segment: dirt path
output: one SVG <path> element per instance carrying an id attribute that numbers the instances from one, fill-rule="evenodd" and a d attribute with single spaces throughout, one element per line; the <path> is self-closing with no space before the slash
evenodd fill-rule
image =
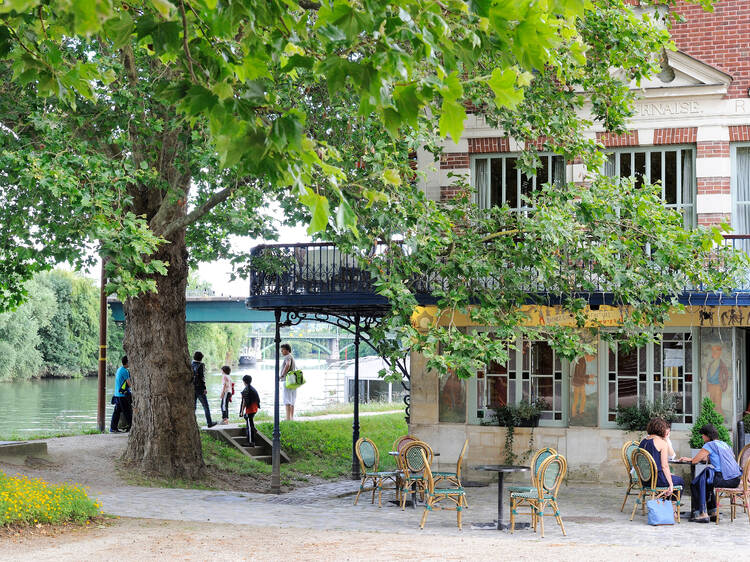
<path id="1" fill-rule="evenodd" d="M 121 519 L 110 525 L 88 530 L 72 530 L 52 537 L 20 537 L 0 539 L 0 548 L 4 552 L 3 559 L 13 561 L 110 560 L 284 560 L 444 560 L 508 559 L 526 561 L 551 560 L 560 561 L 645 559 L 649 557 L 642 547 L 586 545 L 573 543 L 561 544 L 553 539 L 533 544 L 518 542 L 509 550 L 508 542 L 488 537 L 453 537 L 449 540 L 436 540 L 435 535 L 413 535 L 400 539 L 386 533 L 359 531 L 355 532 L 323 531 L 304 533 L 299 530 L 257 526 L 133 519 Z M 671 553 L 676 559 L 742 560 L 742 553 L 722 551 L 713 547 L 680 549 Z"/>

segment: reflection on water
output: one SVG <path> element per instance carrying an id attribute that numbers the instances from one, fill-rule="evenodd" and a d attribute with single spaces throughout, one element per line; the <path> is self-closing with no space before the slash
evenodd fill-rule
<path id="1" fill-rule="evenodd" d="M 97 382 L 95 377 L 77 379 L 49 379 L 7 383 L 0 383 L 0 436 L 4 437 L 29 435 L 37 433 L 61 432 L 96 428 Z M 253 376 L 253 385 L 259 392 L 261 399 L 261 410 L 271 413 L 273 409 L 273 397 L 274 361 L 264 361 L 253 367 L 239 367 L 230 374 L 235 384 L 235 400 L 230 406 L 230 414 L 236 414 L 239 409 L 240 393 L 243 387 L 242 376 L 246 374 Z M 316 360 L 298 360 L 296 365 L 305 372 L 306 384 L 298 389 L 296 411 L 311 410 L 321 406 L 325 399 L 325 362 Z M 220 422 L 220 405 L 221 373 L 217 371 L 206 375 L 208 397 L 213 419 Z M 112 411 L 110 400 L 115 377 L 108 377 L 107 382 L 106 422 L 108 427 Z M 202 407 L 198 404 L 198 420 L 200 424 L 205 423 Z"/>

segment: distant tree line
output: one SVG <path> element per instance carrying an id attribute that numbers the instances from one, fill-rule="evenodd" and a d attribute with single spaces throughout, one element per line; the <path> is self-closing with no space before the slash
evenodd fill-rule
<path id="1" fill-rule="evenodd" d="M 15 310 L 0 314 L 0 381 L 23 380 L 48 377 L 76 377 L 96 375 L 98 364 L 99 290 L 96 282 L 78 273 L 58 269 L 36 275 L 25 287 L 30 298 Z M 188 324 L 187 332 L 190 351 L 202 350 L 209 368 L 217 368 L 226 363 L 236 364 L 248 329 L 247 324 Z M 109 311 L 108 318 L 108 374 L 113 374 L 123 353 L 123 326 L 115 323 Z"/>

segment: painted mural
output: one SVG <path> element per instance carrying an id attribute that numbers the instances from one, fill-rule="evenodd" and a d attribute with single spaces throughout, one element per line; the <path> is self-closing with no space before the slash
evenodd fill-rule
<path id="1" fill-rule="evenodd" d="M 732 416 L 732 348 L 731 331 L 727 329 L 713 329 L 702 332 L 701 349 L 701 389 L 703 397 L 709 397 L 714 403 L 721 414 L 729 421 Z"/>
<path id="2" fill-rule="evenodd" d="M 579 426 L 596 427 L 598 423 L 598 371 L 596 355 L 586 355 L 571 364 L 571 368 L 570 426 Z"/>
<path id="3" fill-rule="evenodd" d="M 447 423 L 464 423 L 466 419 L 466 381 L 458 378 L 454 373 L 450 372 L 439 379 L 439 421 Z"/>

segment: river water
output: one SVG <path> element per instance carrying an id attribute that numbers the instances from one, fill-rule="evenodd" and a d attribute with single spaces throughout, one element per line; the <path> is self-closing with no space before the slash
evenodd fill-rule
<path id="1" fill-rule="evenodd" d="M 76 431 L 96 428 L 97 392 L 97 382 L 95 377 L 75 379 L 47 379 L 18 382 L 0 383 L 0 438 L 21 437 L 40 433 Z M 249 373 L 253 378 L 253 385 L 259 392 L 261 399 L 261 411 L 273 413 L 274 389 L 274 361 L 262 361 L 253 367 L 237 367 L 230 375 L 235 383 L 235 400 L 230 406 L 230 413 L 236 415 L 239 409 L 240 393 L 243 387 L 242 376 Z M 325 381 L 326 361 L 300 359 L 296 361 L 298 367 L 304 371 L 306 382 L 297 392 L 296 411 L 308 411 L 323 407 L 326 401 Z M 220 422 L 220 405 L 221 373 L 217 371 L 206 374 L 209 403 L 213 419 Z M 109 404 L 115 377 L 108 377 L 107 382 L 107 393 L 106 418 L 108 427 L 113 407 Z M 205 418 L 199 402 L 196 411 L 199 424 L 205 424 Z M 282 403 L 281 414 L 283 420 L 284 408 Z"/>

